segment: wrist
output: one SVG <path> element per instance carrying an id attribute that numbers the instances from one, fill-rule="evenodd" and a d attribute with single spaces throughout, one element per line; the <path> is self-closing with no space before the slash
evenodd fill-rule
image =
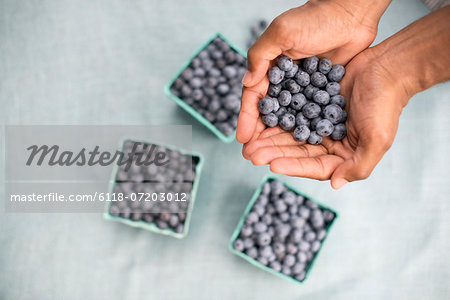
<path id="1" fill-rule="evenodd" d="M 450 79 L 450 56 L 447 51 L 450 47 L 450 25 L 447 20 L 450 16 L 450 6 L 429 15 L 410 25 L 386 40 L 374 47 L 370 49 L 373 53 L 376 63 L 382 66 L 392 81 L 399 89 L 403 89 L 407 97 L 406 105 L 408 101 L 413 95 L 426 89 L 436 84 Z"/>

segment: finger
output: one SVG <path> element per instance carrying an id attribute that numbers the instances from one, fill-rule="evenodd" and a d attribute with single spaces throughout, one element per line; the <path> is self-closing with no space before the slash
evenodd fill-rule
<path id="1" fill-rule="evenodd" d="M 268 78 L 266 77 L 260 82 L 255 86 L 251 88 L 243 88 L 241 107 L 238 122 L 236 134 L 236 139 L 241 143 L 247 143 L 251 138 L 255 132 L 257 120 L 259 116 L 259 112 L 257 106 L 259 100 L 264 97 L 267 91 L 269 84 Z"/>
<path id="2" fill-rule="evenodd" d="M 334 189 L 339 189 L 347 183 L 352 181 L 365 179 L 369 176 L 386 151 L 388 150 L 389 146 L 382 142 L 383 139 L 369 139 L 372 141 L 365 145 L 358 145 L 352 157 L 348 159 L 336 169 L 331 179 L 331 184 Z"/>
<path id="3" fill-rule="evenodd" d="M 258 139 L 262 132 L 263 133 L 266 129 L 267 131 L 266 126 L 262 121 L 261 118 L 258 118 L 258 119 L 255 132 L 253 136 L 250 140 L 251 141 Z M 245 159 L 250 160 L 250 157 L 246 155 L 245 150 L 245 148 L 247 144 L 244 144 L 242 150 L 242 154 Z"/>
<path id="4" fill-rule="evenodd" d="M 251 156 L 251 160 L 254 165 L 264 165 L 268 164 L 274 160 L 280 158 L 298 158 L 313 157 L 320 156 L 326 154 L 323 147 L 312 145 L 304 144 L 306 145 L 294 146 L 279 146 L 263 147 L 256 150 Z"/>
<path id="5" fill-rule="evenodd" d="M 329 179 L 335 170 L 343 161 L 343 159 L 337 156 L 331 155 L 322 155 L 322 156 L 307 158 L 279 158 L 272 161 L 270 165 L 271 172 L 293 176 L 304 177 L 308 178 L 321 180 L 325 180 Z"/>
<path id="6" fill-rule="evenodd" d="M 303 144 L 294 140 L 291 133 L 289 132 L 284 132 L 279 134 L 262 139 L 257 139 L 246 144 L 245 147 L 245 154 L 249 157 L 258 149 L 262 147 L 275 146 L 283 146 L 293 145 L 297 146 Z"/>
<path id="7" fill-rule="evenodd" d="M 242 84 L 247 87 L 252 87 L 259 83 L 266 75 L 272 60 L 273 60 L 283 52 L 281 45 L 278 44 L 280 34 L 278 32 L 279 26 L 275 26 L 273 22 L 266 30 L 250 48 L 248 51 L 247 57 L 248 71 L 243 77 Z"/>

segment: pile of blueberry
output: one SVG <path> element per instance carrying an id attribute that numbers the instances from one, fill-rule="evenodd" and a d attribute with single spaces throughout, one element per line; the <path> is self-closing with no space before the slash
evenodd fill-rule
<path id="1" fill-rule="evenodd" d="M 248 48 L 250 48 L 256 41 L 263 32 L 264 32 L 268 25 L 268 23 L 266 20 L 262 19 L 258 21 L 257 25 L 251 26 L 250 31 L 250 38 L 248 41 Z"/>
<path id="2" fill-rule="evenodd" d="M 267 126 L 272 127 L 279 125 L 283 130 L 292 131 L 294 138 L 298 141 L 306 141 L 310 144 L 321 144 L 323 136 L 329 136 L 334 140 L 342 140 L 347 134 L 345 123 L 347 116 L 345 109 L 346 100 L 340 93 L 341 88 L 339 83 L 345 74 L 345 68 L 341 65 L 332 65 L 331 59 L 325 58 L 320 59 L 315 56 L 303 59 L 298 64 L 285 55 L 278 58 L 277 65 L 271 68 L 268 73 L 270 83 L 267 96 L 261 99 L 258 104 L 258 108 L 262 116 L 262 120 Z"/>
<path id="3" fill-rule="evenodd" d="M 127 171 L 125 164 L 121 166 L 116 174 L 114 192 L 116 200 L 122 197 L 122 201 L 113 201 L 109 209 L 109 215 L 126 219 L 138 222 L 155 223 L 158 228 L 171 230 L 177 233 L 181 233 L 184 231 L 186 215 L 190 200 L 193 184 L 196 179 L 196 167 L 200 159 L 196 156 L 184 155 L 177 151 L 171 150 L 165 147 L 151 144 L 139 143 L 137 148 L 133 157 L 133 162 Z M 155 147 L 153 153 L 166 153 L 166 158 L 167 164 L 159 166 L 153 163 L 147 166 L 135 164 L 137 157 L 141 154 L 146 155 L 152 146 Z M 135 142 L 131 141 L 124 142 L 123 151 L 126 157 L 132 150 Z M 167 200 L 171 197 L 171 201 L 161 201 L 162 193 Z M 181 196 L 187 201 L 175 201 L 175 199 L 182 200 Z"/>
<path id="4" fill-rule="evenodd" d="M 173 94 L 191 106 L 225 135 L 228 136 L 232 135 L 237 126 L 237 121 L 241 103 L 241 96 L 242 88 L 241 81 L 246 71 L 246 58 L 233 49 L 226 41 L 219 37 L 217 37 L 195 57 L 191 60 L 190 64 L 171 85 L 170 89 Z"/>
<path id="5" fill-rule="evenodd" d="M 319 250 L 324 239 L 327 234 L 327 229 L 336 216 L 332 211 L 318 206 L 315 202 L 296 193 L 289 189 L 282 183 L 276 180 L 272 180 L 265 183 L 259 196 L 251 210 L 246 217 L 238 237 L 233 243 L 234 248 L 260 263 L 299 281 L 303 281 L 307 271 L 314 257 Z"/>

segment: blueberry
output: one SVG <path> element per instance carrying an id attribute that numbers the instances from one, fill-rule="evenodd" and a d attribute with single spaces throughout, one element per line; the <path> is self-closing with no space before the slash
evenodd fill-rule
<path id="1" fill-rule="evenodd" d="M 242 225 L 241 232 L 241 236 L 246 237 L 248 237 L 252 235 L 253 231 L 252 227 L 248 225 L 244 225 L 243 227 Z"/>
<path id="2" fill-rule="evenodd" d="M 262 221 L 263 222 L 268 225 L 272 224 L 272 216 L 270 214 L 266 214 L 264 215 L 263 215 L 261 219 Z"/>
<path id="3" fill-rule="evenodd" d="M 237 70 L 235 66 L 226 66 L 223 70 L 223 72 L 224 76 L 230 79 L 232 79 L 236 77 L 237 75 Z"/>
<path id="4" fill-rule="evenodd" d="M 280 69 L 284 71 L 288 71 L 291 70 L 294 64 L 294 63 L 291 58 L 290 58 L 286 56 L 282 56 L 278 58 L 278 62 L 277 64 Z"/>
<path id="5" fill-rule="evenodd" d="M 305 198 L 301 195 L 297 195 L 296 200 L 296 204 L 298 205 L 302 205 L 304 201 Z"/>
<path id="6" fill-rule="evenodd" d="M 324 229 L 322 229 L 318 231 L 317 234 L 317 240 L 321 241 L 325 238 L 326 234 L 326 230 Z"/>
<path id="7" fill-rule="evenodd" d="M 318 117 L 320 114 L 321 110 L 320 106 L 313 102 L 308 102 L 310 103 L 307 103 L 303 106 L 302 111 L 303 115 L 309 119 L 313 119 Z"/>
<path id="8" fill-rule="evenodd" d="M 329 104 L 331 105 L 327 105 L 323 110 L 323 114 L 324 118 L 329 120 L 332 124 L 337 124 L 341 122 L 343 115 L 343 111 L 341 107 L 335 104 Z"/>
<path id="9" fill-rule="evenodd" d="M 281 85 L 282 84 L 273 85 L 275 84 L 270 84 L 268 90 L 268 92 L 269 96 L 273 97 L 277 97 L 280 93 L 282 88 Z"/>
<path id="10" fill-rule="evenodd" d="M 269 80 L 272 84 L 279 84 L 284 78 L 284 71 L 279 68 L 276 66 L 275 66 L 270 69 L 268 74 Z"/>
<path id="11" fill-rule="evenodd" d="M 345 124 L 341 123 L 334 126 L 334 129 L 331 135 L 331 138 L 336 141 L 341 140 L 346 136 L 347 132 Z"/>
<path id="12" fill-rule="evenodd" d="M 240 239 L 236 239 L 234 243 L 233 242 L 233 247 L 237 250 L 242 252 L 245 249 L 243 241 Z"/>
<path id="13" fill-rule="evenodd" d="M 181 89 L 181 95 L 184 97 L 189 97 L 191 94 L 192 93 L 192 89 L 187 85 L 183 85 L 183 87 Z"/>
<path id="14" fill-rule="evenodd" d="M 298 248 L 292 243 L 288 243 L 286 247 L 288 253 L 291 254 L 296 254 L 298 252 Z"/>
<path id="15" fill-rule="evenodd" d="M 179 221 L 179 219 L 178 215 L 174 214 L 172 214 L 169 219 L 169 225 L 174 228 L 178 225 Z"/>
<path id="16" fill-rule="evenodd" d="M 197 77 L 204 77 L 206 75 L 206 71 L 202 68 L 198 68 L 194 69 L 193 75 Z"/>
<path id="17" fill-rule="evenodd" d="M 306 252 L 299 251 L 297 254 L 297 261 L 300 263 L 305 263 L 307 261 L 307 257 L 305 253 Z"/>
<path id="18" fill-rule="evenodd" d="M 267 225 L 262 222 L 258 222 L 253 225 L 253 231 L 257 233 L 259 233 L 263 232 L 267 230 Z"/>
<path id="19" fill-rule="evenodd" d="M 260 246 L 266 246 L 270 244 L 271 240 L 271 236 L 266 232 L 262 232 L 258 234 L 256 238 L 256 243 Z"/>
<path id="20" fill-rule="evenodd" d="M 297 73 L 299 68 L 297 64 L 294 63 L 292 67 L 289 71 L 285 71 L 285 78 L 293 78 L 296 74 Z"/>
<path id="21" fill-rule="evenodd" d="M 313 57 L 305 58 L 303 61 L 303 69 L 309 74 L 316 72 L 318 65 L 318 63 L 319 59 L 315 56 L 311 56 Z"/>
<path id="22" fill-rule="evenodd" d="M 335 217 L 334 213 L 328 210 L 325 210 L 323 213 L 324 218 L 326 222 L 331 222 L 334 218 Z"/>
<path id="23" fill-rule="evenodd" d="M 285 188 L 284 184 L 279 181 L 275 180 L 272 180 L 270 183 L 271 187 L 271 191 L 272 195 L 278 195 L 282 194 L 285 190 Z"/>
<path id="24" fill-rule="evenodd" d="M 308 231 L 310 232 L 306 232 L 304 236 L 304 239 L 308 242 L 312 242 L 316 239 L 316 235 L 314 231 Z"/>
<path id="25" fill-rule="evenodd" d="M 293 230 L 292 230 L 290 234 L 289 238 L 291 242 L 297 244 L 302 240 L 303 232 L 303 231 L 297 228 Z M 304 225 L 304 220 L 303 223 Z"/>
<path id="26" fill-rule="evenodd" d="M 282 271 L 281 270 L 281 264 L 277 261 L 272 261 L 271 263 L 270 261 L 269 267 L 278 272 Z"/>
<path id="27" fill-rule="evenodd" d="M 261 116 L 263 117 L 261 118 L 264 124 L 270 127 L 274 127 L 278 125 L 278 118 L 274 113 L 270 113 L 266 115 Z"/>
<path id="28" fill-rule="evenodd" d="M 286 249 L 284 244 L 279 242 L 275 242 L 273 245 L 273 252 L 278 256 L 283 256 L 285 253 Z"/>
<path id="29" fill-rule="evenodd" d="M 310 76 L 307 72 L 299 70 L 295 76 L 295 80 L 300 86 L 305 87 L 309 85 L 310 83 Z"/>
<path id="30" fill-rule="evenodd" d="M 333 104 L 335 104 L 341 107 L 341 108 L 345 108 L 346 101 L 344 97 L 341 95 L 334 95 L 336 96 L 332 96 L 331 99 L 330 103 Z"/>
<path id="31" fill-rule="evenodd" d="M 338 95 L 341 89 L 340 84 L 336 82 L 329 82 L 326 86 L 326 92 L 331 96 L 333 96 Z"/>
<path id="32" fill-rule="evenodd" d="M 224 107 L 229 110 L 234 112 L 237 113 L 239 112 L 241 104 L 240 98 L 236 95 L 232 94 L 228 94 L 223 100 Z"/>
<path id="33" fill-rule="evenodd" d="M 279 93 L 278 97 L 278 101 L 280 105 L 284 106 L 288 106 L 291 102 L 292 96 L 290 92 L 286 90 L 283 90 Z"/>
<path id="34" fill-rule="evenodd" d="M 279 219 L 283 222 L 287 222 L 290 218 L 290 214 L 286 211 L 284 212 L 279 215 Z"/>
<path id="35" fill-rule="evenodd" d="M 314 131 L 311 131 L 311 133 L 308 139 L 308 143 L 312 145 L 317 145 L 321 143 L 322 141 L 322 136 L 316 133 L 318 132 Z"/>
<path id="36" fill-rule="evenodd" d="M 254 259 L 256 259 L 258 255 L 258 252 L 256 248 L 255 247 L 251 247 L 253 248 L 250 248 L 246 250 L 246 254 L 250 257 Z"/>
<path id="37" fill-rule="evenodd" d="M 328 104 L 330 100 L 330 96 L 327 92 L 322 90 L 317 90 L 313 95 L 313 100 L 317 103 L 321 105 L 326 105 Z"/>
<path id="38" fill-rule="evenodd" d="M 334 127 L 330 120 L 324 119 L 322 119 L 322 120 L 318 122 L 316 126 L 316 130 L 317 134 L 323 137 L 324 136 L 330 136 L 334 129 Z"/>
<path id="39" fill-rule="evenodd" d="M 311 247 L 311 244 L 303 240 L 298 243 L 299 250 L 305 252 L 309 251 Z"/>
<path id="40" fill-rule="evenodd" d="M 301 110 L 303 106 L 307 103 L 307 101 L 304 95 L 300 93 L 293 95 L 291 100 L 290 107 L 296 110 Z"/>
<path id="41" fill-rule="evenodd" d="M 316 72 L 311 75 L 311 84 L 319 88 L 325 87 L 328 81 L 327 82 L 327 77 L 323 74 L 319 72 Z"/>
<path id="42" fill-rule="evenodd" d="M 283 274 L 288 275 L 288 276 L 292 274 L 291 268 L 285 265 L 283 265 L 281 271 Z"/>
<path id="43" fill-rule="evenodd" d="M 182 224 L 178 224 L 176 228 L 175 227 L 175 232 L 180 233 L 182 233 L 184 230 L 184 225 Z"/>
<path id="44" fill-rule="evenodd" d="M 303 92 L 303 93 L 307 99 L 312 99 L 314 93 L 320 89 L 312 85 L 307 85 L 309 86 L 306 86 Z"/>
<path id="45" fill-rule="evenodd" d="M 216 68 L 212 68 L 208 70 L 208 76 L 209 74 L 208 80 L 209 78 L 213 78 L 215 79 L 216 77 L 220 77 L 221 75 L 221 71 Z"/>
<path id="46" fill-rule="evenodd" d="M 258 108 L 260 112 L 260 113 L 265 115 L 271 113 L 273 110 L 273 101 L 271 97 L 263 97 L 258 103 Z"/>
<path id="47" fill-rule="evenodd" d="M 294 116 L 298 113 L 297 110 L 296 110 L 291 107 L 287 107 L 287 113 L 294 115 Z"/>
<path id="48" fill-rule="evenodd" d="M 270 183 L 269 182 L 265 182 L 262 187 L 261 193 L 264 195 L 268 195 L 270 193 L 271 189 Z M 261 194 L 260 197 L 261 199 Z"/>
<path id="49" fill-rule="evenodd" d="M 340 121 L 341 123 L 345 123 L 345 122 L 347 119 L 347 112 L 344 110 L 343 109 Z"/>
<path id="50" fill-rule="evenodd" d="M 315 241 L 312 242 L 311 247 L 311 251 L 315 253 L 319 250 L 321 245 L 320 241 L 315 240 Z"/>
<path id="51" fill-rule="evenodd" d="M 272 98 L 273 104 L 273 112 L 275 112 L 279 110 L 280 106 L 280 105 L 277 98 Z"/>
<path id="52" fill-rule="evenodd" d="M 295 228 L 300 229 L 305 225 L 305 219 L 304 219 L 301 217 L 297 216 L 293 216 L 290 221 L 291 226 Z"/>
<path id="53" fill-rule="evenodd" d="M 257 204 L 253 207 L 253 211 L 260 217 L 264 215 L 265 213 L 265 207 L 261 205 Z"/>
<path id="54" fill-rule="evenodd" d="M 252 248 L 254 246 L 254 242 L 253 238 L 249 237 L 243 239 L 244 248 L 247 249 Z"/>
<path id="55" fill-rule="evenodd" d="M 181 74 L 181 78 L 182 78 L 187 81 L 188 81 L 193 77 L 194 73 L 192 69 L 190 68 L 186 68 Z"/>
<path id="56" fill-rule="evenodd" d="M 221 109 L 217 112 L 216 119 L 218 121 L 226 121 L 224 120 L 228 119 L 228 112 L 223 109 Z"/>
<path id="57" fill-rule="evenodd" d="M 283 199 L 285 203 L 289 205 L 293 205 L 295 203 L 296 199 L 296 194 L 294 192 L 287 190 L 289 191 L 285 191 L 282 195 L 282 201 Z"/>
<path id="58" fill-rule="evenodd" d="M 275 112 L 275 117 L 276 115 L 278 119 L 280 119 L 282 115 L 286 114 L 287 112 L 287 111 L 286 107 L 282 106 Z"/>
<path id="59" fill-rule="evenodd" d="M 334 65 L 328 74 L 328 79 L 331 81 L 336 82 L 340 82 L 345 74 L 345 68 L 341 65 Z"/>
<path id="60" fill-rule="evenodd" d="M 280 223 L 282 224 L 278 224 L 275 229 L 277 237 L 281 238 L 282 239 L 286 238 L 289 234 L 291 229 L 289 225 L 288 224 Z"/>
<path id="61" fill-rule="evenodd" d="M 247 216 L 245 222 L 250 225 L 255 223 L 258 222 L 259 218 L 258 214 L 255 212 L 250 212 Z"/>
<path id="62" fill-rule="evenodd" d="M 222 83 L 218 85 L 216 89 L 217 91 L 220 95 L 224 95 L 228 93 L 230 90 L 230 86 L 228 84 Z"/>
<path id="63" fill-rule="evenodd" d="M 268 265 L 269 263 L 268 259 L 264 257 L 260 257 L 262 256 L 258 257 L 257 259 L 260 263 L 264 265 Z"/>
<path id="64" fill-rule="evenodd" d="M 309 218 L 310 214 L 310 210 L 306 207 L 305 206 L 301 206 L 299 209 L 299 215 L 304 218 L 306 219 Z"/>
<path id="65" fill-rule="evenodd" d="M 275 210 L 279 213 L 281 214 L 282 213 L 286 211 L 287 209 L 287 204 L 282 200 L 278 200 L 274 203 L 275 207 Z"/>
<path id="66" fill-rule="evenodd" d="M 234 129 L 230 124 L 226 123 L 215 123 L 215 125 L 224 135 L 229 136 L 233 134 L 234 130 Z"/>
<path id="67" fill-rule="evenodd" d="M 332 63 L 330 59 L 328 58 L 321 58 L 318 65 L 318 69 L 320 73 L 326 74 L 330 71 L 332 67 Z"/>
<path id="68" fill-rule="evenodd" d="M 324 218 L 320 210 L 314 210 L 311 217 L 311 223 L 315 229 L 322 229 L 323 225 L 324 227 L 325 222 Z"/>
<path id="69" fill-rule="evenodd" d="M 279 124 L 282 129 L 288 131 L 295 127 L 295 117 L 293 114 L 285 113 L 287 114 L 283 115 L 279 121 Z"/>
<path id="70" fill-rule="evenodd" d="M 297 84 L 295 80 L 291 79 L 288 79 L 284 84 L 285 89 L 286 89 L 292 94 L 296 94 L 300 92 L 301 90 L 301 86 Z"/>
<path id="71" fill-rule="evenodd" d="M 292 272 L 295 274 L 299 274 L 303 272 L 306 266 L 304 263 L 301 263 L 299 262 L 295 264 L 292 268 Z"/>
<path id="72" fill-rule="evenodd" d="M 286 266 L 291 267 L 295 264 L 296 260 L 294 255 L 290 254 L 289 254 L 284 257 L 283 264 Z"/>
<path id="73" fill-rule="evenodd" d="M 310 129 L 306 125 L 302 125 L 295 128 L 294 133 L 293 135 L 295 140 L 302 142 L 307 140 L 309 137 L 310 133 Z"/>
<path id="74" fill-rule="evenodd" d="M 272 256 L 274 254 L 273 251 L 272 247 L 268 245 L 261 247 L 259 251 L 259 255 L 263 257 L 268 258 Z"/>
<path id="75" fill-rule="evenodd" d="M 155 223 L 158 228 L 163 229 L 169 228 L 167 227 L 169 226 L 167 222 L 162 220 L 156 220 L 156 222 Z"/>
<path id="76" fill-rule="evenodd" d="M 296 280 L 301 282 L 305 279 L 306 275 L 306 272 L 304 271 L 299 274 L 295 276 L 295 278 Z"/>

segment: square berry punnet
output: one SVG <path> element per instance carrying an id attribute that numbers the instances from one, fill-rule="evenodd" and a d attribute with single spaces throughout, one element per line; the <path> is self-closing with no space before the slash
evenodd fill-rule
<path id="1" fill-rule="evenodd" d="M 127 225 L 178 238 L 184 238 L 188 232 L 197 191 L 203 166 L 203 158 L 201 154 L 188 152 L 179 148 L 161 144 L 135 140 L 126 139 L 120 144 L 123 152 L 130 151 L 136 142 L 144 147 L 154 146 L 158 151 L 165 151 L 170 157 L 168 165 L 158 166 L 154 164 L 138 166 L 134 160 L 128 171 L 124 169 L 126 165 L 116 165 L 112 173 L 112 177 L 110 181 L 109 198 L 117 200 L 122 193 L 122 201 L 110 201 L 104 214 L 105 219 L 120 222 Z M 164 197 L 165 202 L 159 200 Z M 167 221 L 162 219 L 163 214 Z M 180 200 L 186 198 L 185 202 Z"/>
<path id="2" fill-rule="evenodd" d="M 255 266 L 279 277 L 289 280 L 298 284 L 304 282 L 308 276 L 325 240 L 328 236 L 332 225 L 338 216 L 336 212 L 305 195 L 295 188 L 270 175 L 266 175 L 262 180 L 249 202 L 232 235 L 229 244 L 229 249 L 233 254 L 237 255 L 246 260 Z M 295 194 L 296 199 L 305 199 L 297 205 L 300 200 L 291 205 L 303 208 L 307 206 L 314 207 L 309 209 L 310 211 L 325 213 L 327 217 L 321 227 L 316 227 L 318 223 L 310 223 L 315 217 L 299 217 L 304 219 L 304 223 L 296 224 L 298 227 L 294 228 L 288 226 L 289 230 L 285 240 L 280 240 L 278 233 L 273 233 L 274 224 L 268 225 L 266 232 L 256 231 L 256 223 L 264 228 L 264 220 L 270 219 L 274 220 L 279 217 L 267 218 L 268 205 L 274 207 L 273 203 L 281 199 L 281 195 L 275 200 L 270 199 L 272 190 L 268 193 L 264 194 L 264 190 L 269 184 L 272 188 L 273 181 L 279 186 L 283 185 L 284 191 L 291 195 Z M 295 262 L 290 262 L 290 266 L 285 273 L 284 268 L 287 263 L 285 259 L 288 253 L 291 257 L 295 257 Z M 255 208 L 262 205 L 260 196 L 267 196 L 265 200 L 266 204 L 264 212 L 259 211 Z M 297 230 L 299 228 L 300 236 L 300 241 L 292 242 L 293 231 Z M 270 232 L 270 227 L 272 227 L 271 241 L 264 240 L 263 233 Z M 280 245 L 273 246 L 276 244 L 282 244 L 281 247 L 286 255 L 279 256 L 276 250 L 280 249 Z M 301 248 L 306 244 L 310 246 L 317 242 L 316 249 L 312 250 L 314 246 L 306 250 Z M 266 256 L 272 258 L 266 259 L 263 251 L 268 249 L 275 252 Z M 312 240 L 305 241 L 305 233 L 313 236 Z M 290 219 L 281 224 L 293 224 L 292 213 Z M 300 266 L 298 273 L 302 275 L 296 275 L 294 269 Z M 257 248 L 257 251 L 248 251 L 248 247 L 253 248 Z M 278 271 L 271 267 L 278 263 Z M 253 229 L 248 234 L 248 228 L 252 226 L 253 221 Z M 310 230 L 315 233 L 311 233 L 303 226 L 308 226 Z M 290 205 L 287 205 L 283 208 L 290 210 Z M 305 255 L 305 252 L 310 252 L 309 257 Z M 245 246 L 246 242 L 250 242 L 250 246 Z M 272 212 L 274 217 L 279 212 Z M 300 213 L 293 212 L 295 217 Z M 259 214 L 259 220 L 254 216 Z M 238 239 L 242 243 L 236 243 Z M 240 250 L 236 249 L 237 246 L 241 248 Z M 252 216 L 248 218 L 250 212 Z M 281 221 L 277 219 L 279 225 Z M 242 231 L 245 226 L 246 230 Z M 293 248 L 292 252 L 288 252 Z"/>
<path id="3" fill-rule="evenodd" d="M 164 91 L 169 98 L 177 103 L 180 107 L 186 111 L 215 134 L 219 139 L 226 143 L 230 143 L 235 140 L 235 136 L 236 126 L 227 127 L 230 133 L 229 135 L 224 134 L 224 132 L 209 120 L 204 115 L 191 105 L 184 100 L 182 95 L 176 95 L 172 89 L 178 78 L 181 79 L 182 73 L 192 65 L 193 60 L 198 59 L 200 54 L 208 49 L 215 41 L 219 40 L 227 45 L 231 51 L 235 52 L 245 64 L 246 57 L 246 53 L 237 47 L 220 33 L 216 33 L 203 44 L 190 58 L 181 68 L 180 70 L 165 87 Z M 214 95 L 210 96 L 205 95 L 209 101 L 218 96 L 217 91 Z M 238 88 L 237 84 L 233 84 L 230 89 L 241 89 L 241 84 Z M 207 74 L 204 78 L 206 79 L 211 75 Z M 237 121 L 237 115 L 232 117 Z M 205 67 L 207 73 L 209 71 L 208 67 Z M 227 94 L 220 96 L 225 99 L 226 95 Z M 239 108 L 240 106 L 240 95 L 239 97 Z M 219 76 L 223 77 L 223 73 Z M 220 70 L 223 72 L 224 68 Z"/>

